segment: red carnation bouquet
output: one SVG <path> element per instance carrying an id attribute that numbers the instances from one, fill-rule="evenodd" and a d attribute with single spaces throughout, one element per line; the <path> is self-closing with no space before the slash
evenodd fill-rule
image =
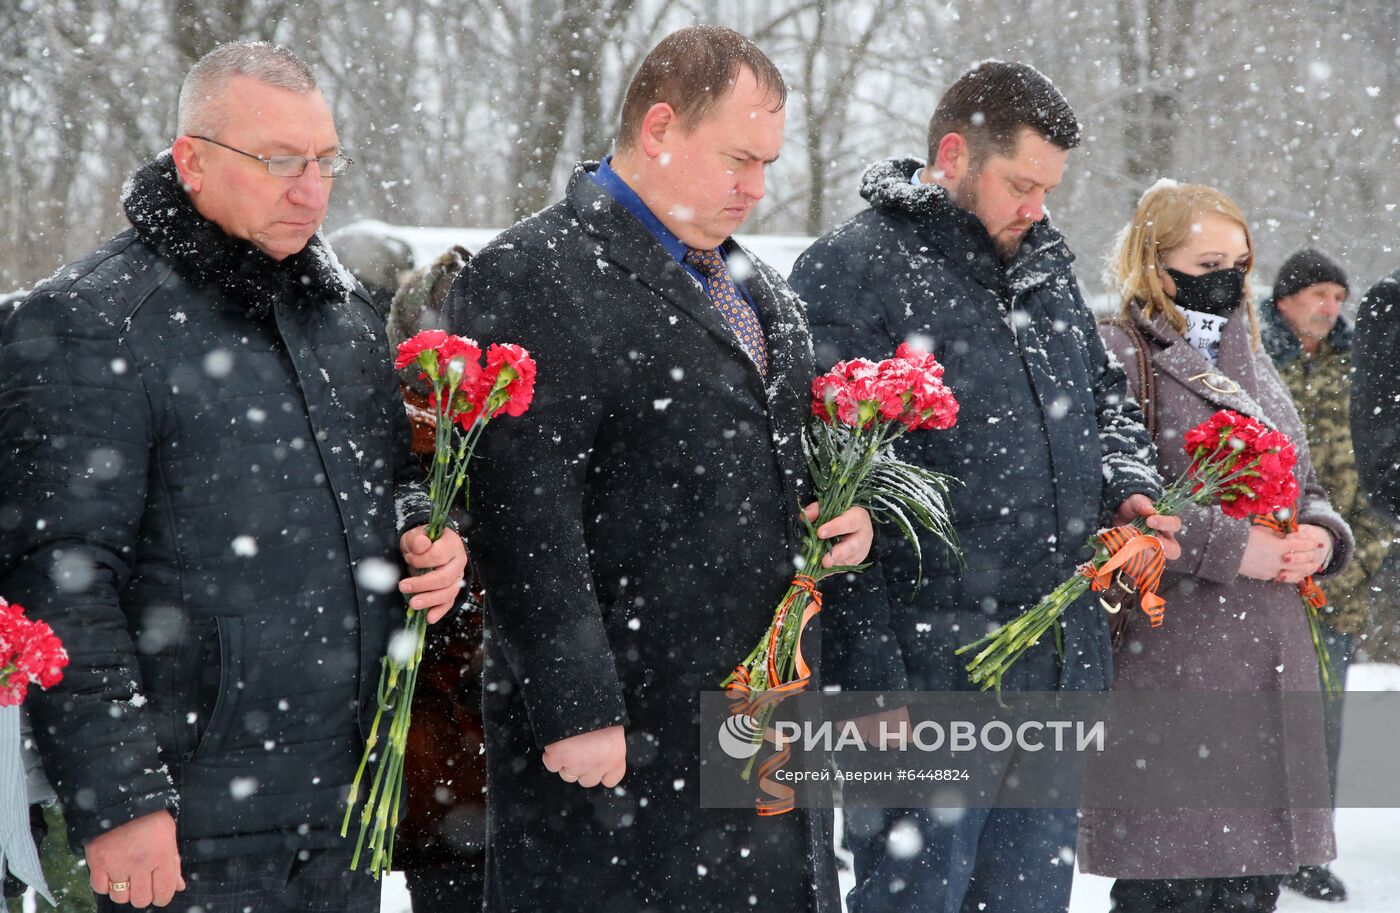
<path id="1" fill-rule="evenodd" d="M 0 599 L 0 707 L 17 706 L 23 704 L 30 684 L 36 684 L 46 690 L 61 681 L 63 668 L 68 664 L 69 658 L 60 641 L 46 622 L 26 618 L 23 606 Z"/>
<path id="2" fill-rule="evenodd" d="M 395 366 L 397 370 L 416 363 L 433 388 L 429 403 L 435 418 L 435 448 L 428 484 L 431 506 L 426 535 L 435 542 L 447 525 L 450 509 L 466 482 L 466 472 L 476 446 L 488 423 L 502 415 L 517 417 L 526 413 L 533 398 L 536 366 L 526 350 L 514 344 L 491 344 L 482 363 L 482 351 L 474 340 L 434 330 L 421 332 L 399 345 Z M 349 797 L 341 835 L 346 837 L 366 769 L 379 750 L 379 729 L 386 713 L 390 718 L 388 732 L 360 818 L 360 828 L 350 868 L 357 868 L 362 848 L 370 852 L 368 871 L 376 878 L 391 871 L 395 832 L 403 803 L 404 765 L 412 702 L 427 631 L 426 612 L 408 609 L 404 628 L 393 636 L 387 655 L 381 659 L 381 675 L 377 693 L 378 708 Z"/>
<path id="3" fill-rule="evenodd" d="M 1270 514 L 1297 501 L 1299 489 L 1293 470 L 1296 463 L 1296 454 L 1291 440 L 1281 432 L 1267 427 L 1256 419 L 1228 410 L 1220 410 L 1205 422 L 1186 432 L 1184 448 L 1194 461 L 1182 478 L 1194 480 L 1192 494 L 1194 503 L 1216 502 L 1227 516 L 1243 519 Z"/>
<path id="4" fill-rule="evenodd" d="M 1293 471 L 1297 456 L 1290 438 L 1252 418 L 1224 409 L 1185 434 L 1185 449 L 1193 461 L 1155 504 L 1159 514 L 1174 515 L 1190 504 L 1217 504 L 1226 515 L 1238 518 L 1266 516 L 1295 504 L 1299 490 Z M 959 648 L 958 653 L 976 652 L 967 667 L 972 681 L 985 689 L 1000 689 L 1005 672 L 1053 626 L 1057 647 L 1062 649 L 1057 621 L 1087 590 L 1104 591 L 1115 585 L 1126 593 L 1140 593 L 1140 607 L 1155 628 L 1164 620 L 1165 602 L 1156 592 L 1165 563 L 1161 544 L 1140 518 L 1129 525 L 1102 530 L 1088 540 L 1095 555 L 1070 578 L 1020 616 L 974 642 Z M 1101 604 L 1113 614 L 1119 606 L 1101 598 Z"/>
<path id="5" fill-rule="evenodd" d="M 894 357 L 877 363 L 862 358 L 841 362 L 812 382 L 812 418 L 804 429 L 803 445 L 820 510 L 815 522 L 803 518 L 805 530 L 798 573 L 778 605 L 769 628 L 753 650 L 722 683 L 734 702 L 730 712 L 751 717 L 745 727 L 755 743 L 762 739 L 776 702 L 805 689 L 811 674 L 799 648 L 803 629 L 821 607 L 820 581 L 829 576 L 862 571 L 870 565 L 822 567 L 830 544 L 817 536 L 817 528 L 857 505 L 866 508 L 875 520 L 893 524 L 920 550 L 916 527 L 929 530 L 956 552 L 946 499 L 949 478 L 902 461 L 894 454 L 893 443 L 911 430 L 948 429 L 957 421 L 958 403 L 942 380 L 943 368 L 933 356 L 902 343 Z M 760 802 L 760 813 L 778 814 L 791 806 Z M 762 776 L 782 765 L 784 760 L 776 758 L 764 765 Z"/>

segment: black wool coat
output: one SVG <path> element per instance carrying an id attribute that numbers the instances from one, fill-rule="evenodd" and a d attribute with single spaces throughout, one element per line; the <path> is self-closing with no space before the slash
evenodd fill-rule
<path id="1" fill-rule="evenodd" d="M 1003 265 L 992 240 L 976 216 L 954 205 L 940 186 L 910 184 L 910 175 L 923 164 L 910 158 L 878 162 L 865 173 L 861 192 L 871 206 L 822 237 L 798 259 L 790 281 L 807 304 L 820 368 L 850 357 L 886 358 L 905 340 L 922 340 L 946 368 L 945 380 L 960 401 L 960 414 L 954 429 L 912 433 L 899 442 L 904 458 L 960 479 L 951 496 L 962 564 L 943 545 L 925 536 L 922 585 L 913 550 L 893 536 L 883 539 L 881 555 L 899 639 L 913 687 L 930 690 L 965 690 L 967 660 L 952 651 L 1018 614 L 1066 578 L 1089 554 L 1084 542 L 1129 494 L 1160 494 L 1153 449 L 1135 402 L 1128 397 L 1122 367 L 1106 353 L 1071 269 L 1073 257 L 1060 234 L 1045 221 L 1034 224 L 1013 260 Z M 1111 671 L 1105 621 L 1094 600 L 1086 600 L 1064 617 L 1065 662 L 1057 665 L 1050 639 L 1026 655 L 1005 684 L 1006 689 L 1103 689 Z"/>
<path id="2" fill-rule="evenodd" d="M 448 324 L 483 343 L 515 341 L 529 349 L 539 362 L 536 397 L 528 414 L 489 427 L 475 467 L 470 542 L 488 593 L 484 709 L 488 763 L 487 911 L 584 910 L 727 911 L 751 909 L 837 911 L 829 813 L 802 811 L 762 819 L 751 809 L 700 809 L 698 744 L 715 736 L 698 728 L 699 693 L 718 686 L 763 634 L 792 575 L 798 547 L 797 510 L 811 495 L 798 437 L 808 408 L 813 354 L 801 304 L 775 272 L 728 241 L 731 267 L 748 260 L 746 284 L 767 331 L 771 368 L 766 384 L 702 289 L 635 217 L 591 181 L 586 164 L 575 171 L 564 200 L 508 230 L 470 262 L 449 298 Z M 580 789 L 542 767 L 540 751 L 552 741 L 621 723 L 628 736 L 628 773 L 616 790 Z M 809 629 L 842 643 L 893 643 L 874 636 L 880 619 L 850 605 L 821 614 Z M 814 662 L 823 650 L 809 638 L 805 654 Z"/>
<path id="3" fill-rule="evenodd" d="M 1400 519 L 1400 387 L 1396 380 L 1400 375 L 1400 270 L 1373 285 L 1360 304 L 1356 324 L 1350 416 L 1353 445 L 1362 485 L 1374 506 L 1393 520 Z"/>
<path id="4" fill-rule="evenodd" d="M 0 368 L 0 591 L 52 625 L 72 657 L 62 683 L 47 693 L 32 689 L 27 701 L 44 766 L 65 805 L 75 846 L 138 816 L 164 808 L 176 813 L 182 856 L 194 859 L 337 845 L 343 797 L 356 771 L 388 636 L 403 609 L 394 585 L 400 531 L 426 520 L 426 507 L 381 318 L 319 238 L 279 264 L 200 217 L 181 188 L 168 153 L 134 175 L 125 203 L 132 228 L 38 286 L 4 327 Z"/>

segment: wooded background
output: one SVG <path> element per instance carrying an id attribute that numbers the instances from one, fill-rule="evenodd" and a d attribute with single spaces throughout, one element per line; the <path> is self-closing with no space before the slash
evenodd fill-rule
<path id="1" fill-rule="evenodd" d="M 1391 0 L 1279 3 L 1254 0 L 916 0 L 517 0 L 505 3 L 447 0 L 0 0 L 0 291 L 30 285 L 125 226 L 118 202 L 124 178 L 173 139 L 178 86 L 191 63 L 221 40 L 259 37 L 291 47 L 313 66 L 335 111 L 340 136 L 357 163 L 336 185 L 328 229 L 362 217 L 415 225 L 504 226 L 558 198 L 574 161 L 608 153 L 626 80 L 652 44 L 671 29 L 694 22 L 725 24 L 749 35 L 777 61 L 790 85 L 786 145 L 748 232 L 819 234 L 860 209 L 858 178 L 868 162 L 892 154 L 924 155 L 926 124 L 940 93 L 975 61 L 993 56 L 1030 62 L 1059 84 L 1085 125 L 1085 139 L 1049 204 L 1078 255 L 1081 281 L 1096 290 L 1107 249 L 1142 191 L 1160 176 L 1215 184 L 1236 197 L 1252 219 L 1265 284 L 1293 248 L 1315 242 L 1340 257 L 1352 273 L 1353 295 L 1400 264 L 1396 241 L 1400 195 L 1400 4 Z"/>

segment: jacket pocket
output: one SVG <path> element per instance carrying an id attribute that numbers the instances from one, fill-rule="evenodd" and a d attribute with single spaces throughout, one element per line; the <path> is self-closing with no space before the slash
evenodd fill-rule
<path id="1" fill-rule="evenodd" d="M 230 723 L 234 716 L 242 659 L 242 619 L 221 616 L 216 618 L 216 627 L 212 639 L 206 642 L 204 654 L 206 662 L 217 662 L 217 676 L 213 675 L 207 667 L 201 670 L 198 702 L 201 715 L 210 704 L 206 697 L 211 689 L 204 683 L 218 682 L 213 690 L 213 700 L 190 760 L 196 762 L 204 760 L 224 744 Z"/>

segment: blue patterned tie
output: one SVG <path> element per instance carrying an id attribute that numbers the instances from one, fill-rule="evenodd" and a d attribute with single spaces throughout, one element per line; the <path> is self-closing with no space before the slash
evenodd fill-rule
<path id="1" fill-rule="evenodd" d="M 685 260 L 702 274 L 707 294 L 726 319 L 741 345 L 756 365 L 761 376 L 766 379 L 768 364 L 768 349 L 763 328 L 751 306 L 740 292 L 728 269 L 720 249 L 706 250 L 687 248 Z"/>

